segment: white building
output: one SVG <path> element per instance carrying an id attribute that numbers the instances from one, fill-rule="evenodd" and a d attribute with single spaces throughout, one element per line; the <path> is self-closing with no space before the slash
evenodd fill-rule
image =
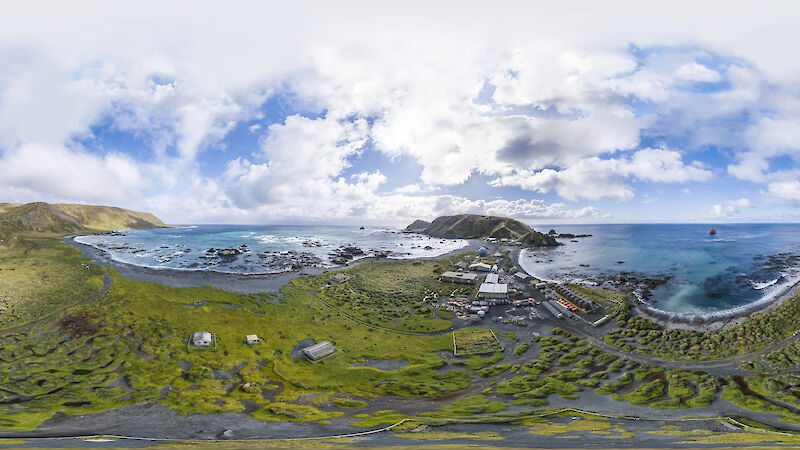
<path id="1" fill-rule="evenodd" d="M 253 334 L 250 334 L 245 336 L 245 343 L 248 344 L 256 344 L 262 341 L 257 335 Z"/>
<path id="2" fill-rule="evenodd" d="M 488 272 L 491 270 L 491 266 L 485 263 L 479 262 L 478 263 L 474 263 L 469 266 L 469 269 L 472 270 L 479 271 Z"/>
<path id="3" fill-rule="evenodd" d="M 479 289 L 478 297 L 487 299 L 506 300 L 508 297 L 508 284 L 482 283 Z"/>
<path id="4" fill-rule="evenodd" d="M 496 273 L 490 273 L 486 275 L 484 282 L 485 283 L 494 284 L 498 284 L 499 282 L 499 275 Z"/>
<path id="5" fill-rule="evenodd" d="M 213 337 L 210 332 L 202 331 L 198 331 L 193 333 L 191 338 L 191 342 L 193 346 L 202 347 L 210 347 L 213 341 Z"/>

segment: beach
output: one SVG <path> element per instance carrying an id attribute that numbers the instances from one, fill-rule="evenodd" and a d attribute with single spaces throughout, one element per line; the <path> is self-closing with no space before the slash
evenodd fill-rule
<path id="1" fill-rule="evenodd" d="M 151 282 L 174 288 L 181 288 L 209 286 L 227 291 L 246 295 L 263 292 L 276 292 L 295 277 L 305 275 L 315 275 L 331 270 L 342 270 L 365 262 L 380 261 L 392 261 L 397 259 L 385 257 L 381 258 L 371 257 L 364 257 L 350 262 L 349 264 L 329 269 L 316 267 L 305 267 L 301 269 L 272 274 L 241 274 L 222 272 L 207 269 L 189 270 L 177 270 L 168 268 L 158 269 L 126 263 L 112 257 L 105 251 L 96 247 L 78 242 L 70 235 L 61 241 L 78 249 L 95 263 L 113 269 L 125 277 L 134 281 Z M 418 259 L 433 259 L 478 250 L 481 246 L 481 240 L 469 240 L 468 244 L 464 247 L 446 252 L 439 255 L 427 257 L 421 257 Z"/>

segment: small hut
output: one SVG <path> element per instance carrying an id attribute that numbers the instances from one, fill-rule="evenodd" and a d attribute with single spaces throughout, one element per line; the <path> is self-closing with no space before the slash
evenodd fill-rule
<path id="1" fill-rule="evenodd" d="M 250 334 L 246 335 L 244 340 L 246 344 L 250 345 L 260 343 L 262 340 L 255 334 Z"/>

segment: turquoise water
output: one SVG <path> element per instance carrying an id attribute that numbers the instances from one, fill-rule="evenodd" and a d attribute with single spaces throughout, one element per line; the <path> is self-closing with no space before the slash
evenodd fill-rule
<path id="1" fill-rule="evenodd" d="M 655 309 L 673 313 L 696 314 L 723 314 L 732 310 L 745 310 L 755 304 L 768 302 L 788 291 L 800 278 L 799 261 L 796 255 L 800 254 L 800 224 L 736 224 L 716 226 L 717 235 L 709 235 L 710 225 L 683 225 L 637 224 L 633 225 L 580 225 L 555 227 L 559 233 L 592 234 L 592 237 L 561 241 L 566 244 L 554 249 L 523 251 L 520 256 L 520 263 L 525 270 L 539 278 L 567 281 L 573 280 L 598 284 L 625 271 L 652 277 L 670 277 L 667 283 L 652 290 L 651 295 L 646 301 Z M 545 232 L 550 228 L 536 227 Z"/>
<path id="2" fill-rule="evenodd" d="M 344 246 L 356 246 L 364 252 L 354 259 L 387 253 L 388 257 L 396 259 L 437 256 L 466 246 L 469 242 L 462 240 L 443 240 L 415 234 L 401 233 L 391 229 L 370 227 L 314 226 L 264 226 L 200 225 L 182 228 L 126 231 L 120 234 L 106 234 L 78 236 L 74 240 L 104 250 L 115 259 L 126 263 L 158 269 L 193 270 L 210 270 L 235 273 L 275 273 L 290 270 L 293 264 L 299 263 L 304 266 L 334 267 L 335 251 Z M 229 258 L 214 257 L 206 251 L 210 249 L 242 248 L 242 254 Z"/>

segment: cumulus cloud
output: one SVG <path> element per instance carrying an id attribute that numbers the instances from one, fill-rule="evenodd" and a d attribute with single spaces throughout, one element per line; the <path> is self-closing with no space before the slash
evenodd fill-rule
<path id="1" fill-rule="evenodd" d="M 753 203 L 747 198 L 740 198 L 742 199 L 728 201 L 722 204 L 715 204 L 707 213 L 704 217 L 713 218 L 728 218 L 739 214 L 743 208 L 749 208 L 753 206 Z"/>
<path id="2" fill-rule="evenodd" d="M 789 181 L 784 181 L 772 182 L 768 184 L 767 194 L 778 199 L 785 200 L 795 203 L 800 202 L 800 181 L 794 180 Z"/>
<path id="3" fill-rule="evenodd" d="M 139 165 L 128 156 L 118 153 L 109 153 L 102 156 L 93 155 L 81 149 L 70 149 L 57 145 L 33 144 L 25 144 L 0 156 L 0 173 L 2 173 L 2 186 L 8 189 L 15 188 L 20 198 L 32 200 L 45 196 L 53 198 L 92 201 L 118 201 L 146 186 L 146 179 L 139 170 Z"/>
<path id="4" fill-rule="evenodd" d="M 595 157 L 583 159 L 561 170 L 545 169 L 538 171 L 517 171 L 495 179 L 492 183 L 497 186 L 518 186 L 524 189 L 545 193 L 554 190 L 562 197 L 569 200 L 586 199 L 592 200 L 605 199 L 628 200 L 634 197 L 634 191 L 626 181 L 631 178 L 646 181 L 683 183 L 689 181 L 707 181 L 712 177 L 712 173 L 696 164 L 683 164 L 681 153 L 671 150 L 649 148 L 636 151 L 630 158 L 602 159 Z"/>
<path id="5" fill-rule="evenodd" d="M 714 82 L 718 82 L 722 80 L 722 76 L 716 71 L 694 61 L 689 63 L 682 65 L 675 70 L 674 76 L 682 80 L 696 82 L 705 82 L 709 83 Z"/>
<path id="6" fill-rule="evenodd" d="M 219 7 L 188 8 L 186 4 L 159 5 L 162 15 L 131 27 L 129 19 L 143 4 L 133 6 L 92 5 L 82 15 L 67 7 L 43 18 L 37 8 L 21 6 L 0 19 L 0 193 L 18 199 L 76 200 L 137 203 L 167 214 L 186 214 L 198 220 L 275 218 L 370 217 L 406 218 L 437 213 L 477 211 L 534 218 L 603 218 L 595 206 L 567 207 L 557 201 L 547 204 L 531 197 L 551 192 L 566 200 L 630 200 L 648 183 L 706 182 L 722 171 L 696 162 L 691 152 L 716 148 L 725 176 L 769 185 L 764 195 L 789 199 L 796 173 L 772 167 L 778 158 L 800 161 L 796 123 L 800 120 L 800 88 L 778 76 L 794 59 L 769 57 L 775 47 L 767 32 L 757 34 L 761 47 L 731 31 L 751 22 L 752 15 L 719 18 L 738 27 L 697 26 L 697 36 L 679 36 L 680 42 L 714 42 L 718 53 L 675 43 L 674 26 L 664 27 L 674 9 L 642 6 L 638 13 L 651 19 L 646 25 L 601 21 L 588 9 L 555 5 L 518 8 L 538 14 L 504 14 L 519 26 L 497 26 L 485 18 L 498 8 L 464 3 L 464 15 L 439 6 L 410 2 L 390 14 L 361 7 L 319 4 L 314 8 L 255 6 L 246 13 Z M 399 175 L 358 159 L 366 146 L 393 160 L 406 157 L 420 172 L 404 175 L 401 187 L 386 193 L 387 177 Z M 530 192 L 489 201 L 447 194 L 478 174 L 496 187 L 522 188 Z M 260 136 L 258 147 L 229 154 L 229 137 L 240 124 L 247 135 Z M 794 20 L 769 19 L 772 36 L 796 36 Z M 127 149 L 99 142 L 102 132 L 125 135 Z M 268 98 L 281 106 L 278 119 L 263 111 Z M 266 28 L 260 20 L 266 15 L 282 18 Z M 417 29 L 407 29 L 406 17 L 422 21 Z M 535 28 L 527 25 L 530 16 L 543 17 Z M 671 139 L 680 142 L 681 152 L 670 150 Z M 728 203 L 722 203 L 718 213 L 728 213 Z"/>
<path id="7" fill-rule="evenodd" d="M 262 141 L 260 150 L 254 154 L 258 161 L 254 163 L 247 159 L 238 158 L 230 162 L 224 176 L 229 183 L 231 198 L 242 208 L 305 199 L 320 200 L 334 196 L 359 196 L 358 192 L 365 189 L 373 190 L 386 179 L 378 172 L 360 177 L 354 183 L 350 183 L 339 176 L 349 163 L 347 158 L 355 154 L 366 142 L 365 120 L 352 121 L 329 118 L 311 119 L 297 115 L 287 117 L 283 124 L 271 125 Z"/>

